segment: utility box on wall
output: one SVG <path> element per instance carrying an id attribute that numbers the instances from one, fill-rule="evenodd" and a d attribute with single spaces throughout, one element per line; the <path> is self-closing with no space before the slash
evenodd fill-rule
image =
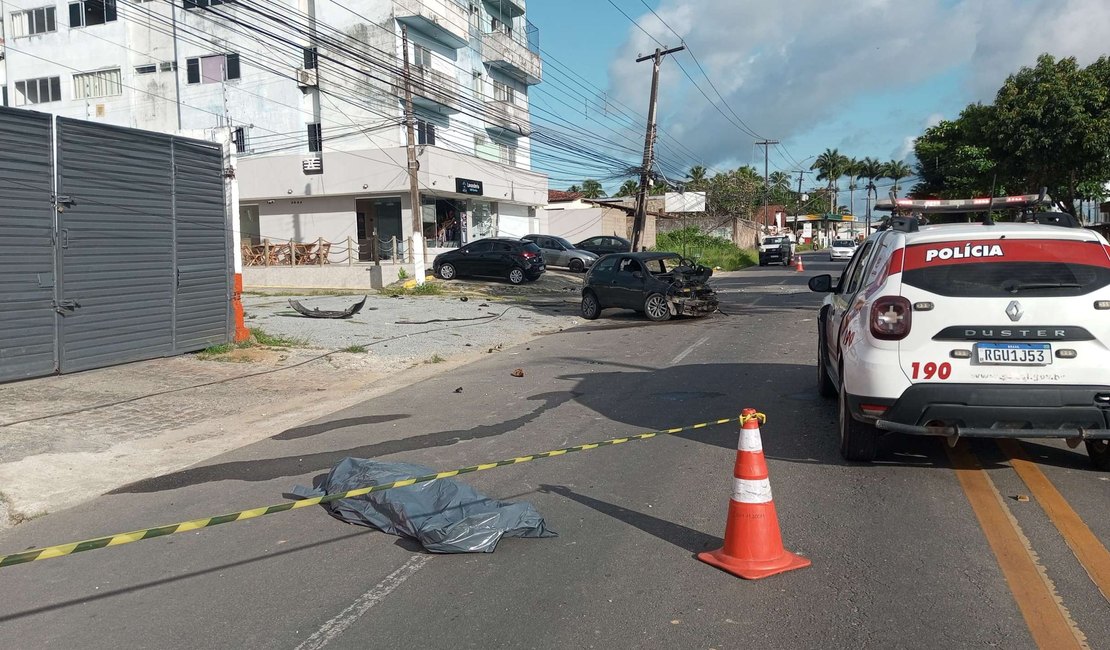
<path id="1" fill-rule="evenodd" d="M 231 262 L 220 146 L 211 143 L 69 119 L 28 111 L 0 108 L 0 381 L 82 370 L 198 350 L 230 341 Z"/>

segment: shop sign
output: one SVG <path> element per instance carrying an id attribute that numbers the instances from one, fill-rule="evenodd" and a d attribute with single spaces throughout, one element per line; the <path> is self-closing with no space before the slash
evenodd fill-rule
<path id="1" fill-rule="evenodd" d="M 480 196 L 483 195 L 483 183 L 480 181 L 467 179 L 456 177 L 456 192 L 461 194 L 476 195 Z"/>

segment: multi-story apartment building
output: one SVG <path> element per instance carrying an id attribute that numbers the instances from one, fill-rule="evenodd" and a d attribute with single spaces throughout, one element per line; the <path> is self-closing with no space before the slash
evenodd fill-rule
<path id="1" fill-rule="evenodd" d="M 402 28 L 407 32 L 416 123 L 423 232 L 429 249 L 445 248 L 486 235 L 522 235 L 538 229 L 536 209 L 546 203 L 547 177 L 530 170 L 529 88 L 542 80 L 537 31 L 525 18 L 525 0 L 187 0 L 0 0 L 5 39 L 0 74 L 8 105 L 132 127 L 222 139 L 229 134 L 237 152 L 241 227 L 245 240 L 359 240 L 365 260 L 373 240 L 408 239 L 413 232 L 405 142 Z"/>

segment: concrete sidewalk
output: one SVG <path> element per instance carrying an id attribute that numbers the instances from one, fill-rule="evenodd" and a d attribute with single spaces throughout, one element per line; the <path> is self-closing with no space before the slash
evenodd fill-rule
<path id="1" fill-rule="evenodd" d="M 252 347 L 218 355 L 190 355 L 0 385 L 0 529 L 86 501 L 121 485 L 184 468 L 210 457 L 260 440 L 375 396 L 389 393 L 544 333 L 562 330 L 577 323 L 577 295 L 495 302 L 487 298 L 370 296 L 363 312 L 348 321 L 302 318 L 287 306 L 288 297 L 245 296 L 248 327 L 260 327 L 269 335 L 297 341 L 291 346 Z M 351 297 L 298 297 L 306 306 L 333 309 L 351 304 Z"/>

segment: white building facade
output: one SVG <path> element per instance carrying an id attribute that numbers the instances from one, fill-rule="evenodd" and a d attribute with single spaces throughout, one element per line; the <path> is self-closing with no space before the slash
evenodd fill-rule
<path id="1" fill-rule="evenodd" d="M 242 4 L 227 0 L 140 1 L 136 0 L 0 0 L 4 45 L 0 76 L 8 105 L 137 128 L 223 140 L 229 134 L 236 147 L 243 243 L 332 241 L 332 257 L 345 241 L 359 242 L 353 254 L 364 260 L 403 255 L 414 229 L 405 143 L 403 57 L 409 57 L 418 148 L 421 227 L 430 254 L 488 235 L 517 236 L 540 230 L 537 209 L 546 203 L 547 178 L 530 170 L 529 88 L 543 80 L 537 31 L 527 20 L 524 0 L 260 0 Z M 408 51 L 403 47 L 402 30 L 407 30 Z"/>

